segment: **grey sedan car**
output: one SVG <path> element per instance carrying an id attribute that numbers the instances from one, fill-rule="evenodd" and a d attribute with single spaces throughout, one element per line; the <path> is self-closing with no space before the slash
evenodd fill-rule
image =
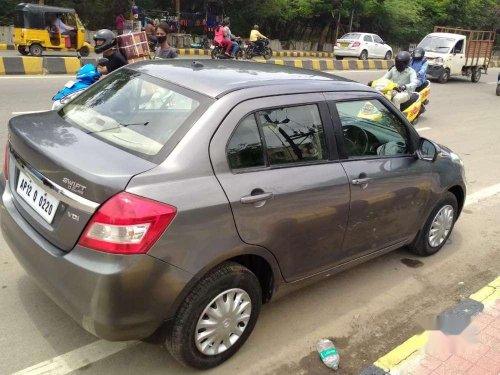
<path id="1" fill-rule="evenodd" d="M 444 246 L 462 209 L 466 193 L 462 160 L 450 150 L 420 137 L 401 113 L 382 95 L 365 86 L 331 75 L 274 65 L 216 61 L 190 62 L 146 61 L 120 69 L 99 82 L 58 111 L 21 116 L 10 119 L 8 143 L 5 150 L 4 178 L 0 178 L 2 232 L 17 259 L 43 290 L 87 331 L 106 340 L 143 339 L 166 325 L 166 346 L 178 361 L 196 368 L 211 368 L 228 359 L 245 343 L 256 323 L 262 305 L 303 284 L 350 267 L 403 246 L 422 256 L 434 254 Z"/>

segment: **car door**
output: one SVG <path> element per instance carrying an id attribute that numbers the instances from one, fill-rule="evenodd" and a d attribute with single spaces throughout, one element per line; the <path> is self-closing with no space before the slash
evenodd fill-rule
<path id="1" fill-rule="evenodd" d="M 262 246 L 272 252 L 278 261 L 285 279 L 291 281 L 319 272 L 340 262 L 343 238 L 347 224 L 350 194 L 347 176 L 338 159 L 329 112 L 322 94 L 305 94 L 270 97 L 246 101 L 235 107 L 224 120 L 211 141 L 210 154 L 215 173 L 229 200 L 237 229 L 242 240 L 249 244 Z"/>
<path id="2" fill-rule="evenodd" d="M 329 104 L 333 116 L 342 164 L 349 178 L 351 191 L 350 216 L 342 253 L 344 259 L 352 259 L 371 252 L 403 244 L 416 234 L 427 203 L 430 198 L 432 182 L 436 177 L 432 170 L 432 166 L 417 158 L 414 151 L 417 147 L 418 135 L 396 109 L 384 98 L 378 95 L 356 93 L 351 95 L 341 94 L 328 94 Z"/>
<path id="3" fill-rule="evenodd" d="M 453 48 L 451 52 L 450 59 L 450 69 L 451 75 L 461 75 L 463 66 L 465 65 L 465 59 L 464 46 L 465 38 L 457 41 Z"/>
<path id="4" fill-rule="evenodd" d="M 384 42 L 379 36 L 375 35 L 373 35 L 374 42 L 375 46 L 376 54 L 378 58 L 385 58 L 386 53 L 388 52 L 390 48 Z"/>
<path id="5" fill-rule="evenodd" d="M 376 50 L 374 42 L 373 44 L 373 39 L 371 35 L 364 35 L 363 38 L 363 43 L 368 52 L 368 56 L 371 58 L 377 57 L 376 54 Z"/>

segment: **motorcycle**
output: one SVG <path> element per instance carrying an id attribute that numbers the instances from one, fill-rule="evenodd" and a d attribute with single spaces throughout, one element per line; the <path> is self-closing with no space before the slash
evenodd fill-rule
<path id="1" fill-rule="evenodd" d="M 65 84 L 64 88 L 59 91 L 52 99 L 53 103 L 52 110 L 56 110 L 60 109 L 63 105 L 70 101 L 84 91 L 94 83 L 98 81 L 101 76 L 101 74 L 93 64 L 87 64 L 80 68 L 77 72 L 76 77 L 76 81 L 69 81 Z M 105 63 L 102 58 L 99 62 L 100 66 Z"/>
<path id="2" fill-rule="evenodd" d="M 407 102 L 401 104 L 401 111 L 406 117 L 410 123 L 415 124 L 417 119 L 425 110 L 423 107 L 422 93 L 413 92 Z M 397 94 L 397 90 L 398 84 L 391 80 L 387 79 L 379 79 L 371 82 L 371 87 L 379 91 L 390 100 Z M 358 117 L 367 119 L 373 121 L 380 121 L 382 114 L 373 108 L 362 108 L 358 115 Z M 428 90 L 426 93 L 428 99 L 430 92 L 430 85 L 422 91 Z"/>
<path id="3" fill-rule="evenodd" d="M 248 59 L 252 59 L 253 57 L 260 56 L 265 57 L 263 58 L 267 60 L 272 57 L 273 53 L 272 49 L 269 47 L 269 39 L 261 39 L 261 40 L 264 44 L 263 50 L 257 46 L 254 42 L 248 42 L 248 45 L 245 52 L 245 57 Z"/>
<path id="4" fill-rule="evenodd" d="M 214 41 L 211 47 L 211 58 L 214 59 L 231 59 L 234 57 L 230 57 L 225 54 L 225 47 L 221 45 Z M 238 39 L 232 40 L 238 43 L 238 50 L 234 58 L 238 60 L 244 58 L 243 45 L 243 43 L 240 38 L 236 38 Z"/>

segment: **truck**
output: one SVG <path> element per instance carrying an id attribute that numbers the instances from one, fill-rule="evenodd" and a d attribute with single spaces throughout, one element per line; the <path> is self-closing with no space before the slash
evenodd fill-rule
<path id="1" fill-rule="evenodd" d="M 477 83 L 480 79 L 482 72 L 487 73 L 488 68 L 492 55 L 496 35 L 495 31 L 487 31 L 471 30 L 442 26 L 435 26 L 433 32 L 427 35 L 418 45 L 426 51 L 425 55 L 427 59 L 429 66 L 427 73 L 428 79 L 435 79 L 440 83 L 446 83 L 451 76 L 463 76 L 470 77 L 472 82 Z"/>

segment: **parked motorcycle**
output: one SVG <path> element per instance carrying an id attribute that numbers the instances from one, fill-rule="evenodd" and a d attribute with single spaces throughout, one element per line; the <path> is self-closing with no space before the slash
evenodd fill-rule
<path id="1" fill-rule="evenodd" d="M 247 59 L 251 59 L 254 57 L 260 56 L 265 57 L 263 58 L 267 60 L 272 57 L 273 53 L 272 49 L 269 46 L 269 39 L 262 39 L 263 44 L 264 42 L 264 46 L 263 48 L 259 48 L 254 42 L 247 42 L 249 43 L 247 47 L 245 52 L 245 56 Z"/>
<path id="2" fill-rule="evenodd" d="M 93 64 L 87 64 L 80 68 L 77 72 L 76 77 L 76 81 L 69 81 L 65 84 L 64 88 L 59 91 L 52 99 L 53 101 L 52 110 L 57 110 L 84 91 L 94 83 L 98 81 L 101 76 L 101 74 Z M 105 63 L 101 58 L 100 63 L 101 64 Z"/>
<path id="3" fill-rule="evenodd" d="M 422 106 L 423 102 L 423 93 L 413 92 L 411 95 L 410 100 L 402 104 L 400 109 L 406 117 L 410 123 L 415 124 L 418 117 L 425 111 L 425 107 Z M 379 91 L 390 100 L 397 94 L 397 90 L 398 84 L 391 80 L 387 79 L 379 79 L 371 82 L 371 87 Z M 382 118 L 382 114 L 377 111 L 369 111 L 366 109 L 362 109 L 358 115 L 358 117 L 374 121 L 378 121 Z M 430 94 L 430 86 L 427 86 L 422 92 L 426 91 L 427 99 Z"/>
<path id="4" fill-rule="evenodd" d="M 227 56 L 225 53 L 225 47 L 217 43 L 218 42 L 213 41 L 213 43 L 211 47 L 211 58 L 214 59 L 232 59 L 232 57 Z M 235 56 L 236 60 L 244 58 L 244 54 L 243 50 L 244 48 L 242 40 L 239 38 L 233 40 L 238 43 L 239 47 L 237 52 Z"/>

